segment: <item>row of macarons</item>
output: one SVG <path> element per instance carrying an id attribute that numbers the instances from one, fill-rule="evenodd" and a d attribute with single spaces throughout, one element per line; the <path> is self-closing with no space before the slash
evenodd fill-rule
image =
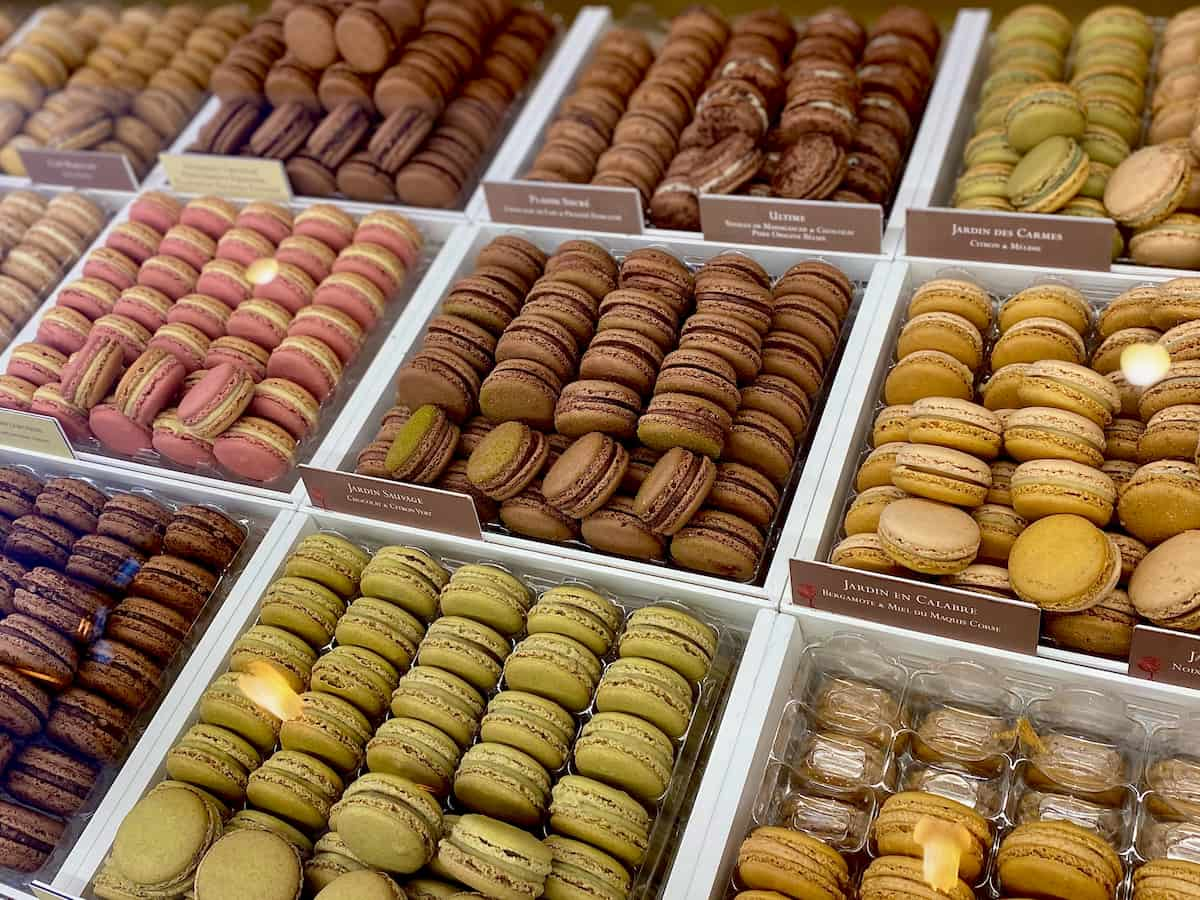
<path id="1" fill-rule="evenodd" d="M 82 255 L 102 229 L 107 218 L 106 211 L 83 194 L 72 192 L 59 193 L 48 198 L 33 191 L 15 190 L 4 194 L 0 201 L 0 348 L 5 348 L 28 319 L 32 317 L 49 291 Z"/>
<path id="2" fill-rule="evenodd" d="M 364 833 L 352 799 L 360 782 L 363 794 L 396 792 L 419 783 L 435 797 L 454 793 L 459 805 L 523 827 L 536 825 L 547 814 L 552 771 L 562 776 L 565 761 L 574 754 L 574 780 L 627 806 L 644 829 L 650 821 L 642 804 L 654 802 L 669 783 L 675 742 L 687 724 L 675 716 L 689 705 L 669 707 L 645 692 L 656 678 L 672 677 L 689 697 L 689 679 L 702 679 L 716 649 L 716 632 L 679 608 L 651 606 L 634 613 L 622 629 L 623 611 L 613 601 L 578 584 L 551 588 L 538 597 L 520 579 L 494 566 L 468 565 L 451 572 L 417 548 L 383 547 L 372 556 L 334 534 L 319 533 L 301 541 L 262 600 L 259 623 L 234 644 L 230 673 L 220 677 L 199 700 L 200 719 L 167 756 L 167 773 L 238 807 L 247 796 L 252 808 L 236 814 L 230 824 L 272 829 L 294 841 L 307 857 L 315 849 L 304 833 L 332 824 L 336 832 L 319 839 L 306 873 L 314 893 L 339 874 L 368 865 L 404 873 L 413 851 L 407 841 L 389 844 L 379 834 Z M 296 689 L 304 688 L 297 715 L 281 720 L 248 699 L 238 681 L 265 661 Z M 600 683 L 599 708 L 579 735 L 575 715 L 590 705 L 600 661 L 613 647 L 621 655 L 610 667 L 649 665 L 652 671 Z M 573 835 L 597 844 L 592 854 L 603 860 L 605 849 L 634 866 L 646 844 L 628 838 Z M 494 694 L 500 666 L 487 661 L 507 654 L 512 636 L 527 632 L 504 666 L 505 690 Z M 343 785 L 364 760 L 370 773 L 349 786 L 342 803 L 334 806 Z M 320 796 L 287 790 L 288 778 L 306 780 Z M 307 662 L 332 638 L 337 644 L 313 663 Z M 629 882 L 621 863 L 609 857 L 608 866 Z M 390 705 L 392 716 L 371 732 Z M 231 747 L 239 766 L 226 766 Z M 339 806 L 351 810 L 339 826 Z M 283 749 L 261 762 L 277 742 Z"/>
<path id="3" fill-rule="evenodd" d="M 240 209 L 217 197 L 203 197 L 184 204 L 165 194 L 149 191 L 130 204 L 129 215 L 84 262 L 83 277 L 65 286 L 39 323 L 37 341 L 14 348 L 6 374 L 27 383 L 27 409 L 57 416 L 73 441 L 96 437 L 107 447 L 127 456 L 155 449 L 182 466 L 222 466 L 241 477 L 268 482 L 290 469 L 297 443 L 317 427 L 320 404 L 328 398 L 420 252 L 421 234 L 401 216 L 380 210 L 360 222 L 332 207 L 306 209 L 297 215 L 277 204 L 251 203 Z M 252 282 L 246 270 L 267 265 L 266 277 Z"/>
<path id="4" fill-rule="evenodd" d="M 0 469 L 0 500 L 7 525 L 0 565 L 0 604 L 7 616 L 0 620 L 0 671 L 4 684 L 0 721 L 0 754 L 9 795 L 39 812 L 5 810 L 0 822 L 36 820 L 47 833 L 62 834 L 63 821 L 81 810 L 104 764 L 118 758 L 137 713 L 163 688 L 162 678 L 223 571 L 232 561 L 246 537 L 242 525 L 211 506 L 188 505 L 172 509 L 145 493 L 107 494 L 89 482 L 73 478 L 40 479 L 23 468 Z M 58 839 L 17 843 L 0 864 L 23 871 L 36 871 Z"/>
<path id="5" fill-rule="evenodd" d="M 573 472 L 601 452 L 620 458 L 649 453 L 651 469 L 660 453 L 675 448 L 670 467 L 697 469 L 684 505 L 654 516 L 660 527 L 642 527 L 610 549 L 623 555 L 662 559 L 666 550 L 663 538 L 681 531 L 703 504 L 718 474 L 709 456 L 735 467 L 736 482 L 750 482 L 717 516 L 716 530 L 737 533 L 713 555 L 708 537 L 687 558 L 743 579 L 752 576 L 762 547 L 757 530 L 768 525 L 777 507 L 779 486 L 786 480 L 853 298 L 853 285 L 840 270 L 823 263 L 799 263 L 775 282 L 751 257 L 730 253 L 709 260 L 695 273 L 668 253 L 652 248 L 633 250 L 619 264 L 603 248 L 586 241 L 567 241 L 550 254 L 511 234 L 481 249 L 474 273 L 452 284 L 419 349 L 397 375 L 397 403 L 437 406 L 445 415 L 422 414 L 404 430 L 408 417 L 401 411 L 389 412 L 375 441 L 359 454 L 358 472 L 432 484 L 450 471 L 453 457 L 471 457 L 496 423 L 520 423 L 492 438 L 513 452 L 484 451 L 496 473 L 467 476 L 468 492 L 511 503 L 504 523 L 526 535 L 561 541 L 579 537 L 579 521 L 599 512 L 622 483 L 625 465 L 605 468 L 604 485 L 576 486 L 573 475 L 547 496 L 543 465 L 577 438 L 582 445 L 567 468 Z M 594 499 L 583 506 L 562 501 L 581 492 Z M 643 445 L 622 457 L 620 443 L 636 439 Z M 749 521 L 731 521 L 750 507 Z M 605 435 L 604 448 L 590 447 Z"/>

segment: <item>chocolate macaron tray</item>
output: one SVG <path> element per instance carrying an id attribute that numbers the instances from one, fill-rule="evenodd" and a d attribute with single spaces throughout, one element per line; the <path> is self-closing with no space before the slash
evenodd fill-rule
<path id="1" fill-rule="evenodd" d="M 1021 8 L 997 21 L 962 78 L 963 95 L 953 107 L 953 134 L 935 175 L 931 206 L 958 214 L 940 212 L 937 225 L 922 220 L 909 239 L 909 254 L 1045 265 L 1077 265 L 1086 256 L 1086 268 L 1104 268 L 1105 240 L 1112 240 L 1111 259 L 1118 269 L 1133 267 L 1143 270 L 1200 268 L 1200 241 L 1195 214 L 1200 211 L 1200 146 L 1192 129 L 1191 111 L 1198 89 L 1193 71 L 1195 17 L 1185 12 L 1170 19 L 1150 17 L 1153 7 L 1101 7 L 1075 22 L 1056 9 Z M 950 224 L 958 224 L 979 242 L 948 241 Z M 1021 220 L 1026 239 L 1016 239 L 1014 213 L 1037 216 Z M 1100 223 L 1075 231 L 1080 220 Z"/>
<path id="2" fill-rule="evenodd" d="M 5 49 L 0 91 L 5 102 L 0 128 L 0 179 L 17 185 L 28 184 L 25 151 L 47 151 L 64 154 L 59 163 L 74 159 L 72 174 L 57 176 L 63 165 L 39 165 L 33 175 L 57 183 L 79 183 L 79 167 L 95 166 L 93 187 L 129 191 L 147 177 L 157 164 L 159 152 L 169 150 L 205 101 L 213 72 L 241 40 L 271 40 L 267 26 L 252 27 L 253 16 L 247 7 L 232 3 L 207 9 L 187 3 L 164 6 L 145 4 L 124 11 L 98 4 L 53 4 L 37 11 Z M 108 162 L 77 157 L 79 153 L 108 157 Z"/>
<path id="3" fill-rule="evenodd" d="M 746 719 L 762 731 L 741 736 L 748 749 L 734 766 L 746 782 L 726 835 L 721 869 L 708 897 L 733 897 L 746 890 L 784 890 L 792 897 L 806 885 L 821 884 L 836 897 L 918 897 L 929 891 L 921 857 L 949 832 L 955 844 L 942 894 L 965 900 L 1033 894 L 1060 900 L 1145 898 L 1162 876 L 1195 883 L 1200 867 L 1192 836 L 1197 830 L 1195 724 L 1183 699 L 1124 695 L 1103 675 L 1081 681 L 1046 663 L 1022 666 L 979 658 L 948 659 L 931 642 L 909 646 L 836 631 L 806 645 L 798 630 L 781 662 L 774 696 Z M 719 838 L 710 830 L 710 853 L 720 856 Z"/>
<path id="4" fill-rule="evenodd" d="M 7 379 L 25 390 L 6 406 L 56 418 L 77 452 L 127 465 L 158 467 L 206 484 L 235 482 L 285 498 L 296 484 L 295 465 L 312 458 L 331 424 L 404 313 L 408 299 L 455 225 L 443 220 L 418 221 L 390 211 L 326 205 L 235 204 L 218 197 L 181 198 L 157 190 L 140 193 L 113 220 L 0 360 Z"/>
<path id="5" fill-rule="evenodd" d="M 677 576 L 716 586 L 740 581 L 754 595 L 769 596 L 769 581 L 785 577 L 774 546 L 796 540 L 791 511 L 807 509 L 808 457 L 824 460 L 826 435 L 817 426 L 841 358 L 856 359 L 872 317 L 859 314 L 874 304 L 874 264 L 869 257 L 809 257 L 778 251 L 723 252 L 717 245 L 680 241 L 650 245 L 635 237 L 583 237 L 576 232 L 484 226 L 458 245 L 459 261 L 422 285 L 421 312 L 427 324 L 392 356 L 392 370 L 374 395 L 359 393 L 335 430 L 339 442 L 319 466 L 358 475 L 312 502 L 369 517 L 379 514 L 366 499 L 393 480 L 474 495 L 485 538 L 594 560 L 596 551 L 643 572 L 657 572 L 668 558 Z M 424 527 L 452 527 L 435 516 L 423 520 Z"/>
<path id="6" fill-rule="evenodd" d="M 215 861 L 245 840 L 291 845 L 275 877 L 286 896 L 311 896 L 348 871 L 372 870 L 412 891 L 456 884 L 492 895 L 507 876 L 531 897 L 574 863 L 597 873 L 612 897 L 657 897 L 676 875 L 674 835 L 690 827 L 689 805 L 707 770 L 723 711 L 747 692 L 770 629 L 771 616 L 704 591 L 577 563 L 537 559 L 518 551 L 320 512 L 296 515 L 259 577 L 261 601 L 244 605 L 196 671 L 191 692 L 160 731 L 155 747 L 106 816 L 96 816 L 53 887 L 79 896 L 122 897 L 141 889 L 171 892 L 166 869 L 182 894 L 195 880 L 197 900 L 226 896 L 204 890 L 214 877 L 237 878 Z M 136 849 L 159 840 L 164 815 L 181 804 L 215 825 L 170 848 L 164 868 L 138 867 Z M 231 769 L 218 765 L 229 754 L 238 761 Z M 589 813 L 604 807 L 603 825 Z"/>
<path id="7" fill-rule="evenodd" d="M 304 197 L 339 197 L 360 202 L 460 211 L 467 207 L 478 181 L 560 45 L 561 23 L 537 5 L 488 0 L 464 5 L 451 0 L 342 3 L 295 2 L 275 2 L 256 27 L 267 21 L 280 33 L 269 45 L 248 35 L 212 73 L 213 98 L 180 140 L 180 152 L 277 160 L 285 169 L 293 194 Z"/>
<path id="8" fill-rule="evenodd" d="M 0 680 L 4 684 L 0 736 L 0 824 L 6 836 L 0 861 L 0 893 L 27 890 L 32 879 L 51 880 L 150 726 L 150 722 L 187 661 L 242 576 L 273 543 L 273 528 L 281 506 L 223 491 L 201 494 L 182 485 L 78 462 L 7 451 L 0 472 L 0 523 Z"/>
<path id="9" fill-rule="evenodd" d="M 888 291 L 890 319 L 879 322 L 866 353 L 878 362 L 855 373 L 823 481 L 828 487 L 801 538 L 796 557 L 868 573 L 908 594 L 915 581 L 950 589 L 948 604 L 960 590 L 974 594 L 984 610 L 1031 610 L 1022 651 L 1033 652 L 1039 611 L 1042 654 L 1153 678 L 1162 662 L 1137 641 L 1142 634 L 1192 633 L 1200 504 L 1196 365 L 1185 338 L 1196 330 L 1192 278 L 1150 282 L 1128 276 L 1060 272 L 1038 278 L 1011 267 L 944 268 L 935 262 L 895 264 Z M 964 639 L 1003 644 L 985 628 Z M 817 606 L 832 611 L 833 588 L 826 587 Z M 1168 570 L 1179 578 L 1175 585 L 1162 580 Z"/>

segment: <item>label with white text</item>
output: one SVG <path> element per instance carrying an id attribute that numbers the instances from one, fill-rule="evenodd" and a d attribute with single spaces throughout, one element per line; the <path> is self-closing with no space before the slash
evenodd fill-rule
<path id="1" fill-rule="evenodd" d="M 4 409 L 0 409 L 0 445 L 10 446 L 25 451 L 29 451 L 71 460 L 76 458 L 70 443 L 59 421 L 52 417 Z"/>
<path id="2" fill-rule="evenodd" d="M 28 176 L 35 184 L 62 185 L 83 189 L 131 192 L 138 190 L 138 182 L 126 157 L 118 153 L 106 153 L 86 151 L 68 151 L 37 149 L 22 149 L 19 154 Z"/>
<path id="3" fill-rule="evenodd" d="M 640 194 L 636 189 L 628 188 L 526 181 L 490 181 L 483 185 L 492 221 L 524 225 L 635 234 L 643 231 L 644 219 Z"/>
<path id="4" fill-rule="evenodd" d="M 841 252 L 877 254 L 881 252 L 883 225 L 883 211 L 880 205 L 792 200 L 781 198 L 705 194 L 700 197 L 700 213 L 705 240 L 723 243 L 759 244 Z"/>
<path id="5" fill-rule="evenodd" d="M 478 516 L 473 499 L 468 495 L 433 488 L 343 472 L 300 466 L 300 474 L 313 506 L 331 511 L 440 532 L 477 540 L 482 537 Z"/>
<path id="6" fill-rule="evenodd" d="M 949 209 L 915 209 L 908 209 L 905 232 L 907 256 L 943 258 L 1021 265 L 1048 266 L 1105 271 L 1111 268 L 1114 223 L 1110 219 Z"/>
<path id="7" fill-rule="evenodd" d="M 291 186 L 282 161 L 275 159 L 266 159 L 199 154 L 195 153 L 171 154 L 160 154 L 160 161 L 173 190 L 178 193 L 199 195 L 212 194 L 236 199 L 282 202 L 290 202 L 292 198 Z"/>
<path id="8" fill-rule="evenodd" d="M 1040 628 L 1040 610 L 1032 604 L 974 593 L 822 563 L 792 559 L 791 564 L 792 604 L 870 621 L 897 628 L 1027 654 L 1036 653 Z"/>
<path id="9" fill-rule="evenodd" d="M 1187 633 L 1145 625 L 1137 625 L 1134 630 L 1127 671 L 1131 677 L 1200 690 L 1200 634 Z"/>

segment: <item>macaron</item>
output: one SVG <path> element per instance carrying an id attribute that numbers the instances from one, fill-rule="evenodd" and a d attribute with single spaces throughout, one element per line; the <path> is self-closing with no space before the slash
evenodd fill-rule
<path id="1" fill-rule="evenodd" d="M 881 512 L 878 533 L 882 548 L 897 563 L 909 569 L 930 574 L 953 574 L 963 570 L 975 559 L 980 543 L 980 529 L 970 515 L 954 507 L 923 498 L 906 498 L 891 503 Z"/>
<path id="2" fill-rule="evenodd" d="M 350 784 L 332 812 L 331 823 L 353 854 L 369 866 L 387 871 L 407 874 L 415 872 L 432 859 L 443 827 L 441 809 L 431 795 L 415 783 L 401 777 L 382 773 L 370 773 L 360 777 Z"/>
<path id="3" fill-rule="evenodd" d="M 408 671 L 400 680 L 391 699 L 391 711 L 395 716 L 414 718 L 431 725 L 449 735 L 462 747 L 468 746 L 476 733 L 484 710 L 484 699 L 480 692 L 459 676 L 435 667 L 418 665 Z"/>
<path id="4" fill-rule="evenodd" d="M 443 615 L 462 616 L 482 623 L 509 637 L 524 628 L 526 614 L 532 604 L 532 593 L 517 577 L 494 565 L 468 564 L 455 571 L 441 593 L 440 604 Z"/>
<path id="5" fill-rule="evenodd" d="M 483 896 L 520 895 L 535 893 L 551 874 L 553 857 L 550 849 L 528 832 L 509 824 L 476 814 L 466 814 L 455 819 L 438 845 L 436 867 L 450 877 L 481 892 Z"/>
<path id="6" fill-rule="evenodd" d="M 550 809 L 550 825 L 560 834 L 578 839 L 610 854 L 629 866 L 636 866 L 644 856 L 648 845 L 650 819 L 644 808 L 624 791 L 580 775 L 566 775 L 555 784 Z M 597 815 L 601 809 L 606 810 L 603 816 Z"/>
<path id="7" fill-rule="evenodd" d="M 516 646 L 505 662 L 504 671 L 506 683 L 510 688 L 535 694 L 558 703 L 570 712 L 577 712 L 587 706 L 600 678 L 601 670 L 599 660 L 587 647 L 568 637 L 551 633 L 537 633 L 528 636 Z"/>
<path id="8" fill-rule="evenodd" d="M 527 614 L 526 627 L 530 634 L 549 632 L 570 637 L 580 642 L 598 656 L 604 656 L 611 646 L 622 619 L 621 610 L 612 600 L 583 585 L 565 584 L 553 587 L 542 593 Z"/>
<path id="9" fill-rule="evenodd" d="M 341 698 L 321 692 L 309 691 L 300 695 L 300 714 L 283 722 L 279 736 L 281 747 L 286 750 L 303 752 L 322 760 L 340 772 L 355 770 L 363 761 L 365 748 L 371 736 L 371 723 L 355 706 Z"/>
<path id="10" fill-rule="evenodd" d="M 1106 534 L 1081 516 L 1053 515 L 1038 520 L 1025 529 L 1013 544 L 1008 563 L 1012 587 L 1020 598 L 1054 612 L 1069 612 L 1085 610 L 1098 603 L 1116 587 L 1121 570 L 1120 552 Z"/>
<path id="11" fill-rule="evenodd" d="M 399 673 L 387 660 L 367 648 L 346 645 L 337 647 L 321 656 L 312 667 L 311 690 L 332 694 L 350 702 L 371 719 L 376 719 L 387 709 L 390 697 L 399 680 Z"/>
<path id="12" fill-rule="evenodd" d="M 440 729 L 422 720 L 403 716 L 396 716 L 389 719 L 378 728 L 366 747 L 367 766 L 372 771 L 400 776 L 427 787 L 440 796 L 447 796 L 463 751 L 456 741 Z"/>

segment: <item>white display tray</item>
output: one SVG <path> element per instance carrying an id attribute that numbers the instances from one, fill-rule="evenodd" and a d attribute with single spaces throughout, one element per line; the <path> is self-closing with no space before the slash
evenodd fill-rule
<path id="1" fill-rule="evenodd" d="M 759 662 L 764 658 L 777 614 L 764 603 L 758 605 L 733 596 L 584 561 L 563 560 L 483 542 L 471 541 L 320 511 L 293 512 L 268 551 L 258 558 L 253 578 L 238 584 L 237 603 L 227 603 L 195 651 L 166 701 L 51 885 L 66 897 L 88 896 L 85 889 L 106 856 L 119 823 L 144 792 L 164 776 L 164 757 L 181 733 L 195 721 L 194 706 L 208 683 L 225 668 L 235 638 L 257 619 L 261 592 L 280 573 L 284 560 L 298 540 L 319 530 L 333 530 L 367 545 L 412 544 L 436 556 L 462 562 L 486 561 L 500 565 L 522 576 L 549 582 L 579 581 L 637 603 L 667 600 L 683 603 L 731 632 L 742 649 L 740 661 L 731 658 L 724 718 L 711 724 L 706 747 L 711 749 L 691 816 L 677 821 L 686 845 L 699 845 L 707 828 L 706 813 L 725 778 L 727 765 L 736 743 L 734 732 L 742 726 L 742 712 L 751 705 L 760 679 Z M 671 866 L 672 840 L 665 832 L 649 858 L 655 887 L 637 895 L 688 898 L 693 861 L 679 858 Z"/>
<path id="2" fill-rule="evenodd" d="M 695 264 L 730 248 L 721 244 L 659 236 L 617 235 L 510 226 L 492 222 L 473 227 L 452 243 L 425 279 L 410 305 L 412 312 L 393 332 L 393 340 L 368 371 L 369 386 L 361 386 L 333 428 L 331 436 L 311 463 L 316 468 L 353 472 L 358 452 L 371 441 L 385 411 L 394 403 L 394 376 L 403 362 L 419 349 L 427 320 L 433 315 L 452 281 L 473 271 L 478 251 L 499 234 L 518 233 L 549 252 L 565 240 L 583 238 L 595 241 L 619 257 L 637 247 L 656 246 Z M 821 254 L 739 246 L 776 277 L 802 259 L 824 259 L 841 268 L 860 288 L 853 318 L 847 320 L 840 365 L 841 371 L 857 369 L 864 356 L 867 333 L 885 307 L 882 286 L 889 264 L 874 256 Z M 757 584 L 743 584 L 678 568 L 623 559 L 589 550 L 582 544 L 560 545 L 484 530 L 485 541 L 507 546 L 530 549 L 570 559 L 597 562 L 648 575 L 667 577 L 694 585 L 741 593 L 753 598 L 776 600 L 782 593 L 788 553 L 773 553 Z M 832 435 L 823 422 L 838 416 L 844 396 L 835 389 L 829 393 L 821 428 L 815 428 L 799 472 L 793 471 L 794 498 L 784 511 L 778 542 L 781 547 L 794 546 L 810 507 L 818 472 L 827 454 Z"/>
<path id="3" fill-rule="evenodd" d="M 891 256 L 900 245 L 907 207 L 928 204 L 931 183 L 926 173 L 930 160 L 940 160 L 946 154 L 951 132 L 950 126 L 962 101 L 963 79 L 967 67 L 975 60 L 986 35 L 990 14 L 987 10 L 961 9 L 944 38 L 938 60 L 935 80 L 919 127 L 889 211 L 885 209 L 881 253 Z M 662 22 L 644 8 L 636 9 L 628 21 L 614 20 L 609 7 L 587 7 L 579 17 L 596 16 L 586 33 L 581 30 L 569 56 L 575 62 L 558 81 L 543 84 L 523 113 L 504 148 L 485 177 L 484 181 L 514 181 L 528 170 L 563 99 L 569 95 L 601 37 L 612 27 L 626 25 L 643 29 L 656 39 L 665 33 Z M 700 232 L 682 231 L 646 226 L 644 234 L 653 240 L 700 239 Z M 494 218 L 485 200 L 474 213 L 481 221 Z M 565 48 L 562 63 L 567 63 Z"/>
<path id="4" fill-rule="evenodd" d="M 243 493 L 182 483 L 153 472 L 139 472 L 82 460 L 68 460 L 4 447 L 0 460 L 3 465 L 32 467 L 42 478 L 68 476 L 88 479 L 109 493 L 118 490 L 152 493 L 156 498 L 181 505 L 195 503 L 215 505 L 248 527 L 247 543 L 229 570 L 222 577 L 216 593 L 204 609 L 179 654 L 164 671 L 165 689 L 158 699 L 141 712 L 131 732 L 137 740 L 120 763 L 106 767 L 84 807 L 85 812 L 69 820 L 64 840 L 38 878 L 48 879 L 62 864 L 73 842 L 103 812 L 115 793 L 120 793 L 126 768 L 135 765 L 144 744 L 153 743 L 161 721 L 176 707 L 180 689 L 190 681 L 192 664 L 213 636 L 223 631 L 223 622 L 244 606 L 289 522 L 291 513 L 283 503 Z M 33 900 L 16 885 L 15 873 L 1 872 L 0 877 L 0 896 Z"/>
<path id="5" fill-rule="evenodd" d="M 822 422 L 822 430 L 830 431 L 827 461 L 814 494 L 809 518 L 790 554 L 793 559 L 825 562 L 839 539 L 845 503 L 851 491 L 877 412 L 882 383 L 893 362 L 897 335 L 905 319 L 908 298 L 918 286 L 935 277 L 948 276 L 972 279 L 996 296 L 1008 296 L 1040 280 L 1059 279 L 1076 286 L 1097 307 L 1136 285 L 1155 280 L 1140 275 L 1069 270 L 1040 270 L 994 264 L 912 259 L 893 263 L 879 306 L 882 313 L 872 322 L 863 355 L 865 365 L 843 369 L 833 390 L 844 394 L 840 420 Z M 1060 660 L 1082 667 L 1125 673 L 1128 661 L 1090 655 L 1039 644 L 1038 657 Z M 782 612 L 808 619 L 827 619 L 847 626 L 860 620 L 793 605 L 790 577 L 780 597 Z M 995 650 L 1018 661 L 1029 657 Z"/>
<path id="6" fill-rule="evenodd" d="M 323 454 L 325 444 L 332 443 L 334 422 L 351 403 L 352 396 L 359 390 L 373 391 L 371 375 L 379 361 L 385 359 L 394 337 L 420 327 L 426 318 L 422 315 L 410 322 L 420 311 L 413 299 L 418 296 L 427 277 L 438 270 L 440 258 L 459 244 L 458 229 L 465 227 L 458 218 L 427 214 L 417 211 L 406 216 L 423 234 L 425 245 L 418 267 L 409 274 L 396 299 L 389 303 L 386 314 L 367 336 L 360 353 L 346 370 L 336 391 L 322 406 L 317 432 L 305 439 L 297 449 L 296 465 L 308 464 Z M 208 489 L 229 489 L 293 504 L 305 498 L 296 469 L 276 482 L 266 485 L 187 470 L 157 456 L 142 460 L 132 459 L 98 449 L 92 450 L 77 449 L 76 454 L 81 459 L 140 472 L 155 472 Z M 0 372 L 5 371 L 13 345 L 34 340 L 42 313 L 56 303 L 57 287 L 0 355 Z M 127 220 L 127 206 L 134 196 L 111 193 L 103 196 L 121 204 L 90 249 L 104 245 L 110 230 Z M 339 200 L 337 205 L 355 217 L 360 217 L 371 211 L 371 207 Z M 81 277 L 86 253 L 61 280 L 59 286 Z M 297 211 L 321 200 L 295 201 L 290 207 Z"/>

